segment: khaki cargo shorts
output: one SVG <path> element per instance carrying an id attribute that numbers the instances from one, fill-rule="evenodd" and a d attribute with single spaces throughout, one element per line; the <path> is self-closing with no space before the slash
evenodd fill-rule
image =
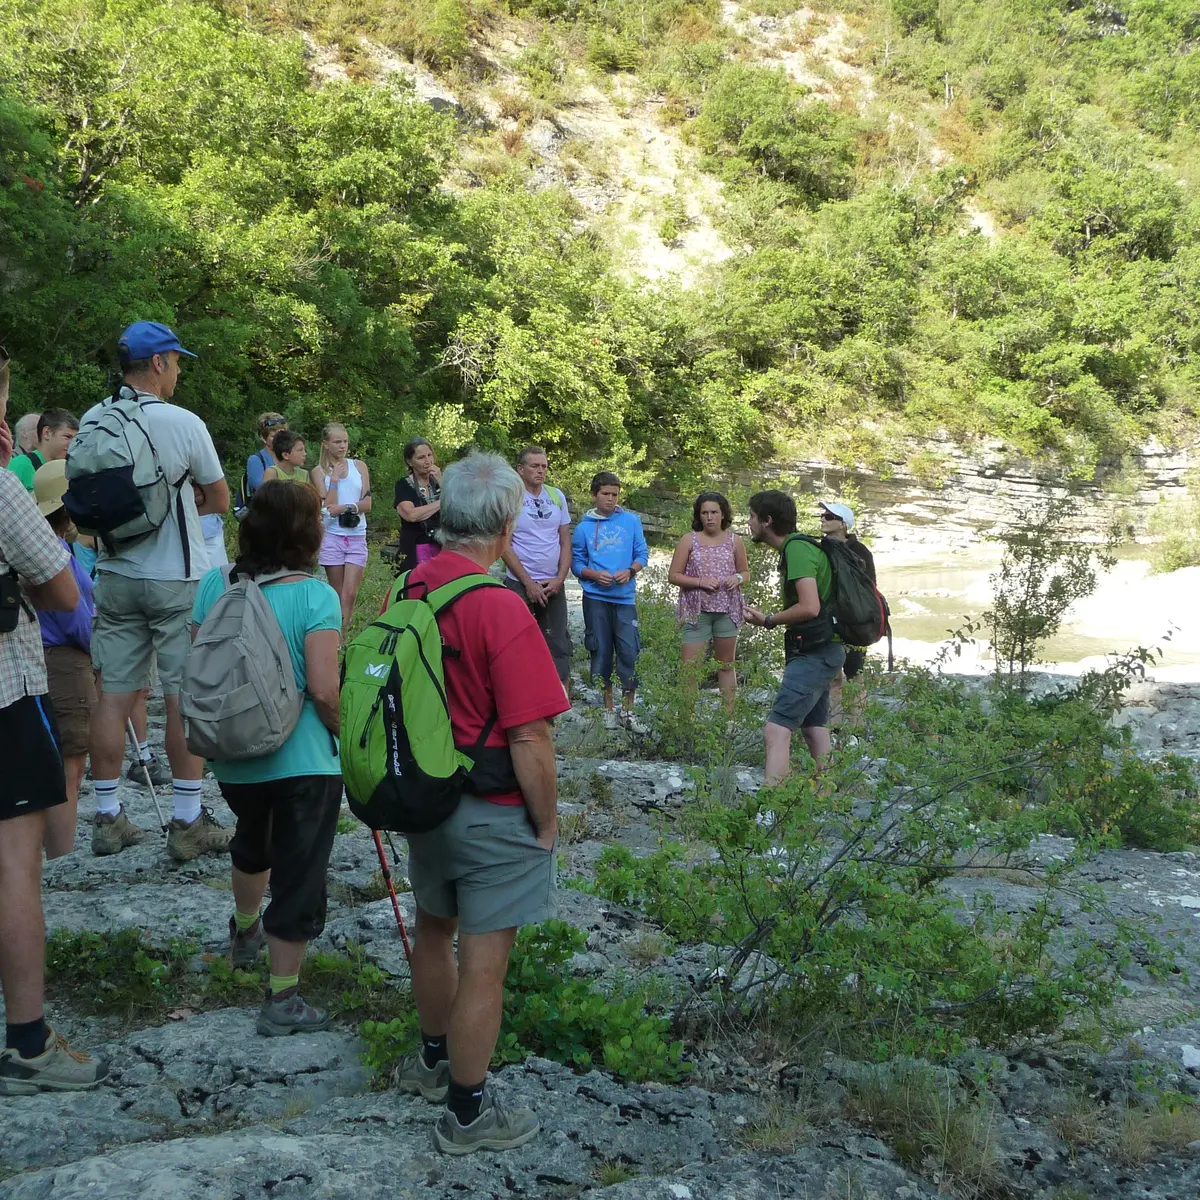
<path id="1" fill-rule="evenodd" d="M 538 844 L 525 807 L 500 805 L 466 795 L 453 815 L 438 828 L 428 833 L 410 836 L 408 872 L 418 906 L 430 915 L 446 919 L 458 918 L 461 933 L 476 934 L 540 923 L 557 914 L 555 854 Z"/>
<path id="2" fill-rule="evenodd" d="M 92 639 L 93 666 L 101 673 L 103 692 L 120 694 L 138 691 L 152 684 L 152 658 L 157 657 L 159 678 L 164 695 L 178 695 L 190 642 L 191 616 L 197 583 L 190 581 L 169 581 L 134 579 L 103 571 L 98 574 L 94 589 L 97 612 Z"/>

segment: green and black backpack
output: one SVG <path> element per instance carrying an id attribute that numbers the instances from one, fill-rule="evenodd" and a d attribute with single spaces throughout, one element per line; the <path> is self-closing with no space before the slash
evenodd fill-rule
<path id="1" fill-rule="evenodd" d="M 495 713 L 486 723 L 474 747 L 455 747 L 445 687 L 443 656 L 457 656 L 457 649 L 444 645 L 436 619 L 461 597 L 479 587 L 504 586 L 491 576 L 470 573 L 431 591 L 414 582 L 412 596 L 407 591 L 408 572 L 396 579 L 387 609 L 346 648 L 341 677 L 341 764 L 350 810 L 369 827 L 409 834 L 428 832 L 443 823 L 456 809 L 464 793 L 497 791 L 516 786 L 507 749 L 493 752 L 482 749 L 495 724 Z M 485 760 L 502 757 L 506 762 L 485 781 L 472 772 Z"/>

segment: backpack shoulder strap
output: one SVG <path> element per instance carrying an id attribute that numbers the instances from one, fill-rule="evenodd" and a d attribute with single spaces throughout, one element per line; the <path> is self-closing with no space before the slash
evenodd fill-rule
<path id="1" fill-rule="evenodd" d="M 546 489 L 550 494 L 555 505 L 560 511 L 569 512 L 566 501 L 565 494 L 559 489 L 547 484 Z"/>
<path id="2" fill-rule="evenodd" d="M 451 606 L 465 595 L 481 587 L 504 586 L 501 582 L 488 575 L 480 575 L 472 573 L 457 578 L 428 593 L 424 598 L 433 610 L 435 617 L 439 617 Z"/>

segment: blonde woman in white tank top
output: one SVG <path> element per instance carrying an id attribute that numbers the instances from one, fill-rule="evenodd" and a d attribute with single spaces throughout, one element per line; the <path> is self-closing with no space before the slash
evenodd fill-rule
<path id="1" fill-rule="evenodd" d="M 325 530 L 318 561 L 325 568 L 330 585 L 338 592 L 341 604 L 343 631 L 350 623 L 367 560 L 366 517 L 372 506 L 369 472 L 365 462 L 348 458 L 349 440 L 345 427 L 337 422 L 324 426 L 319 464 L 312 470 L 310 478 L 322 501 Z M 347 519 L 356 514 L 358 521 L 347 525 Z"/>

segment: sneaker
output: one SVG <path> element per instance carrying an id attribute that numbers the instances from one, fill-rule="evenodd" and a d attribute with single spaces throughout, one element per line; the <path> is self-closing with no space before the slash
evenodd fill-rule
<path id="1" fill-rule="evenodd" d="M 407 1094 L 421 1094 L 427 1101 L 444 1104 L 449 1088 L 450 1071 L 448 1058 L 433 1067 L 427 1067 L 422 1052 L 419 1048 L 415 1053 L 406 1056 L 394 1067 L 391 1077 L 391 1086 Z"/>
<path id="2" fill-rule="evenodd" d="M 167 853 L 178 862 L 189 861 L 207 853 L 219 853 L 227 851 L 234 832 L 221 826 L 207 806 L 201 808 L 201 815 L 190 823 L 173 819 L 168 823 Z"/>
<path id="3" fill-rule="evenodd" d="M 141 843 L 147 836 L 146 831 L 132 823 L 128 818 L 123 807 L 114 815 L 97 812 L 93 818 L 92 851 L 95 856 L 104 856 L 117 853 L 127 847 Z"/>
<path id="4" fill-rule="evenodd" d="M 632 711 L 626 710 L 621 713 L 620 721 L 622 725 L 630 732 L 639 736 L 647 736 L 650 732 L 650 728 Z"/>
<path id="5" fill-rule="evenodd" d="M 22 1058 L 15 1049 L 6 1049 L 0 1052 L 0 1095 L 28 1095 L 43 1091 L 70 1091 L 91 1089 L 109 1074 L 109 1063 L 101 1057 L 71 1050 L 66 1040 L 51 1028 L 48 1034 L 46 1047 L 42 1054 L 30 1059 Z"/>
<path id="6" fill-rule="evenodd" d="M 615 711 L 610 709 L 604 709 L 602 715 L 603 727 L 609 731 L 615 731 L 621 728 L 621 719 Z"/>
<path id="7" fill-rule="evenodd" d="M 170 786 L 172 780 L 170 766 L 157 756 L 153 755 L 145 765 L 140 761 L 131 762 L 125 774 L 126 780 L 140 786 L 146 787 L 146 775 L 148 771 L 151 784 L 156 787 Z"/>
<path id="8" fill-rule="evenodd" d="M 329 1022 L 327 1013 L 310 1005 L 300 996 L 298 987 L 293 987 L 274 995 L 267 991 L 256 1024 L 257 1033 L 269 1037 L 285 1036 L 296 1033 L 322 1032 L 328 1029 Z"/>
<path id="9" fill-rule="evenodd" d="M 256 920 L 253 926 L 244 932 L 238 929 L 235 918 L 231 917 L 229 922 L 230 936 L 230 953 L 233 968 L 244 968 L 254 966 L 266 942 L 265 933 L 263 929 L 261 918 Z"/>
<path id="10" fill-rule="evenodd" d="M 447 1109 L 440 1117 L 435 1127 L 435 1142 L 443 1152 L 452 1155 L 465 1155 L 480 1149 L 505 1150 L 525 1144 L 540 1132 L 540 1122 L 532 1110 L 526 1108 L 510 1109 L 500 1104 L 486 1092 L 476 1121 L 464 1126 L 460 1124 L 454 1114 Z"/>

